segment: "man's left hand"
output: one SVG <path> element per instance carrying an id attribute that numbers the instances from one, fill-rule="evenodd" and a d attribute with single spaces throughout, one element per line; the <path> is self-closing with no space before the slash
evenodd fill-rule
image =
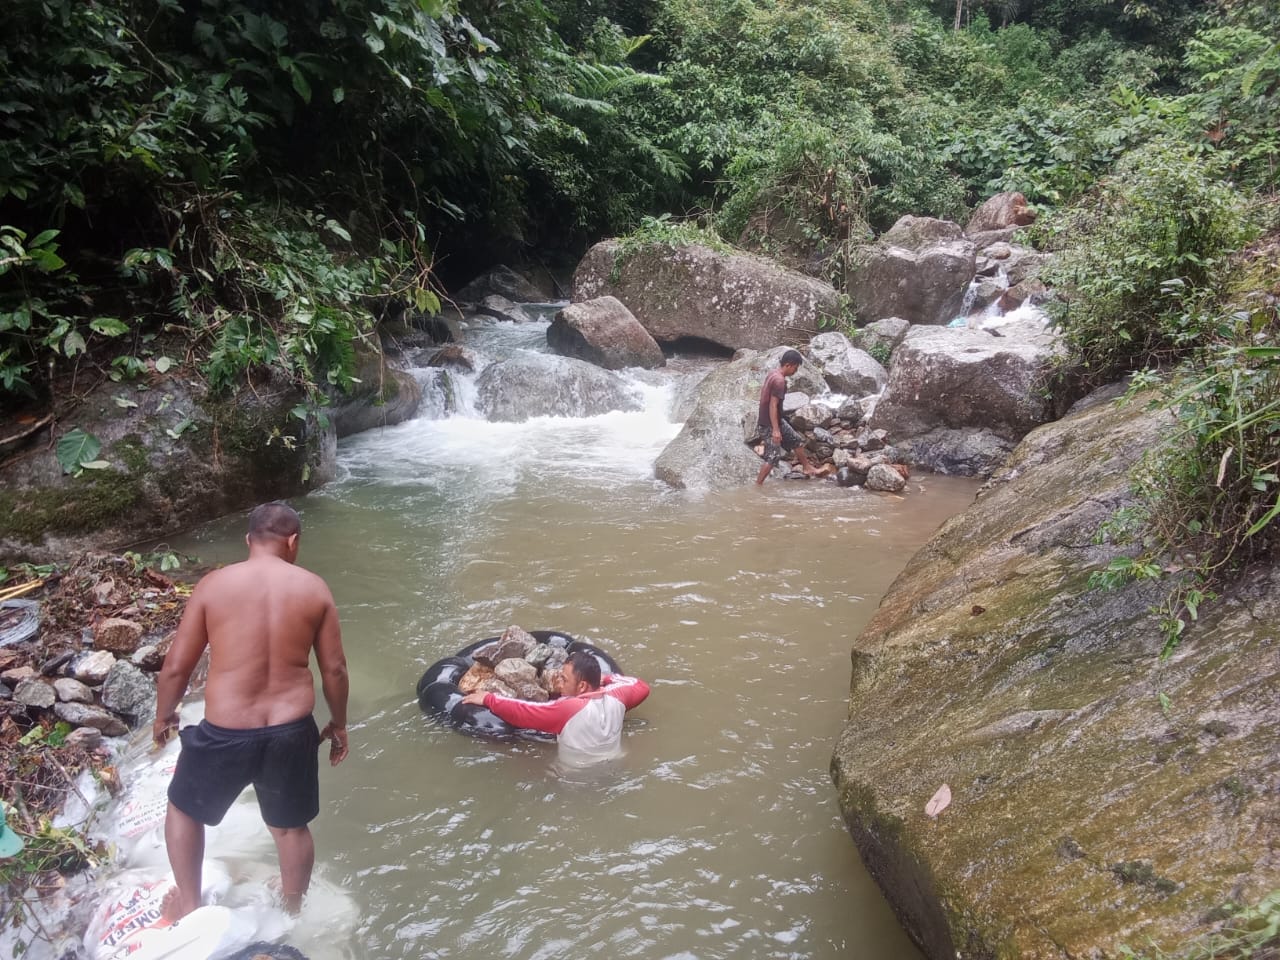
<path id="1" fill-rule="evenodd" d="M 176 712 L 166 716 L 157 716 L 153 724 L 153 742 L 157 750 L 163 748 L 171 737 L 178 731 L 179 719 Z"/>
<path id="2" fill-rule="evenodd" d="M 484 706 L 484 702 L 486 693 L 482 691 L 475 691 L 465 695 L 462 699 L 462 703 L 481 706 Z"/>
<path id="3" fill-rule="evenodd" d="M 330 760 L 331 766 L 336 766 L 346 759 L 349 751 L 347 731 L 345 727 L 339 727 L 331 721 L 323 729 L 320 734 L 321 741 L 331 740 L 330 753 Z"/>

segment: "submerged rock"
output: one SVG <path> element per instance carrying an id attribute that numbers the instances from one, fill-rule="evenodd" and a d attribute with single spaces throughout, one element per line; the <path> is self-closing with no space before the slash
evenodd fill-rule
<path id="1" fill-rule="evenodd" d="M 488 419 L 496 421 L 521 422 L 535 416 L 588 417 L 615 411 L 636 411 L 643 407 L 637 391 L 616 374 L 581 360 L 545 354 L 521 354 L 489 365 L 476 380 L 477 406 Z"/>

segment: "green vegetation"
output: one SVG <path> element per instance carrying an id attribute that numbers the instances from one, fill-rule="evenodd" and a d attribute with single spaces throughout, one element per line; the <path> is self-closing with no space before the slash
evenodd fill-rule
<path id="1" fill-rule="evenodd" d="M 1176 443 L 1140 476 L 1145 541 L 1101 579 L 1173 575 L 1165 632 L 1174 639 L 1236 569 L 1275 553 L 1275 306 L 1241 297 L 1270 283 L 1238 252 L 1276 227 L 1266 202 L 1280 184 L 1280 12 L 1255 0 L 1055 0 L 1051 3 L 836 0 L 514 0 L 496 5 L 475 0 L 151 0 L 13 0 L 0 19 L 0 400 L 8 412 L 58 413 L 62 469 L 89 483 L 112 466 L 67 409 L 101 376 L 128 382 L 176 372 L 203 377 L 215 394 L 254 382 L 266 367 L 304 394 L 299 422 L 355 383 L 356 358 L 384 319 L 437 312 L 445 289 L 503 257 L 574 255 L 602 236 L 625 234 L 621 256 L 648 242 L 739 244 L 844 280 L 853 247 L 907 213 L 959 218 L 996 190 L 1019 190 L 1044 213 L 1039 240 L 1059 255 L 1045 277 L 1061 297 L 1054 314 L 1069 348 L 1062 381 L 1075 387 L 1146 369 L 1138 383 L 1162 382 L 1184 428 Z"/>
<path id="2" fill-rule="evenodd" d="M 1227 904 L 1221 911 L 1226 921 L 1219 932 L 1197 940 L 1175 954 L 1169 954 L 1156 948 L 1140 951 L 1127 947 L 1122 948 L 1120 955 L 1128 960 L 1249 960 L 1273 957 L 1280 946 L 1280 891 L 1273 891 L 1253 907 L 1241 907 L 1236 904 Z"/>

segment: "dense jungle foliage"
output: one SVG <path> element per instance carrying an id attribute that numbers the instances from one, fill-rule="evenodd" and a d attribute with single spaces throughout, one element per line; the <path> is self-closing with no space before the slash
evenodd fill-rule
<path id="1" fill-rule="evenodd" d="M 491 263 L 571 259 L 599 236 L 624 232 L 650 217 L 766 251 L 797 244 L 829 263 L 906 212 L 958 218 L 994 191 L 1020 190 L 1043 211 L 1038 242 L 1058 252 L 1050 276 L 1072 376 L 1095 383 L 1143 368 L 1164 379 L 1193 439 L 1153 472 L 1150 516 L 1166 534 L 1141 544 L 1129 570 L 1164 571 L 1156 557 L 1188 536 L 1201 539 L 1168 622 L 1175 636 L 1218 571 L 1275 551 L 1278 408 L 1274 197 L 1280 153 L 1280 7 L 1262 0 L 199 0 L 9 0 L 0 11 L 0 389 L 7 413 L 37 418 L 105 376 L 124 382 L 179 367 L 221 389 L 269 369 L 304 388 L 315 405 L 351 382 L 355 346 L 383 317 L 437 312 L 444 292 Z"/>

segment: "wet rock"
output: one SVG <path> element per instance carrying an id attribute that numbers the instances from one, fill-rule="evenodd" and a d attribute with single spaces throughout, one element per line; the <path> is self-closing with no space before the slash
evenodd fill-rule
<path id="1" fill-rule="evenodd" d="M 428 367 L 450 367 L 468 372 L 474 372 L 479 365 L 479 361 L 474 352 L 459 344 L 448 344 L 432 355 L 428 362 Z"/>
<path id="2" fill-rule="evenodd" d="M 53 686 L 59 701 L 63 702 L 86 703 L 93 703 L 94 699 L 93 690 L 83 683 L 70 677 L 62 677 L 53 681 Z"/>
<path id="3" fill-rule="evenodd" d="M 897 493 L 905 488 L 905 480 L 899 471 L 895 470 L 891 465 L 882 463 L 873 465 L 868 471 L 865 485 L 867 489 L 880 491 Z"/>
<path id="4" fill-rule="evenodd" d="M 138 648 L 143 631 L 142 626 L 134 621 L 120 618 L 109 618 L 100 622 L 94 632 L 94 643 L 96 648 L 120 655 L 130 655 Z"/>
<path id="5" fill-rule="evenodd" d="M 838 470 L 847 466 L 851 457 L 850 451 L 846 448 L 837 448 L 833 449 L 831 457 L 832 463 Z"/>
<path id="6" fill-rule="evenodd" d="M 515 690 L 508 685 L 504 683 L 495 676 L 485 680 L 476 688 L 480 692 L 488 693 L 490 692 L 498 694 L 502 696 L 515 698 L 517 696 Z"/>
<path id="7" fill-rule="evenodd" d="M 458 291 L 453 299 L 477 304 L 489 295 L 497 295 L 518 303 L 541 302 L 546 299 L 545 293 L 526 277 L 506 265 L 500 265 L 473 279 Z"/>
<path id="8" fill-rule="evenodd" d="M 495 667 L 504 660 L 515 658 L 523 660 L 538 645 L 538 641 L 530 634 L 517 625 L 510 625 L 498 639 L 474 651 L 472 656 L 475 661 L 488 666 Z"/>
<path id="9" fill-rule="evenodd" d="M 101 702 L 103 706 L 129 719 L 136 725 L 154 716 L 156 701 L 156 684 L 154 678 L 129 662 L 120 660 L 113 666 L 100 692 Z"/>
<path id="10" fill-rule="evenodd" d="M 804 343 L 818 332 L 821 322 L 840 314 L 840 297 L 831 284 L 782 267 L 772 261 L 742 253 L 724 253 L 699 245 L 653 244 L 624 255 L 617 241 L 606 241 L 592 246 L 575 271 L 572 299 L 576 302 L 610 294 L 622 302 L 657 341 L 667 343 L 693 337 L 732 350 L 743 348 L 766 350 L 779 344 Z"/>
<path id="11" fill-rule="evenodd" d="M 1012 191 L 996 194 L 989 198 L 976 209 L 964 229 L 965 233 L 970 235 L 1013 227 L 1025 226 L 1034 222 L 1037 216 L 1022 193 Z"/>
<path id="12" fill-rule="evenodd" d="M 379 349 L 375 340 L 372 345 L 364 345 L 359 339 L 355 343 L 356 356 L 355 381 L 348 392 L 331 390 L 327 415 L 338 438 L 343 438 L 371 429 L 395 425 L 413 417 L 418 411 L 423 399 L 423 387 L 413 373 L 398 366 Z"/>
<path id="13" fill-rule="evenodd" d="M 73 703 L 56 703 L 53 708 L 55 716 L 75 726 L 86 726 L 95 728 L 107 736 L 125 736 L 130 730 L 123 720 L 103 708 L 87 704 Z"/>
<path id="14" fill-rule="evenodd" d="M 838 468 L 836 475 L 836 481 L 839 486 L 844 487 L 851 487 L 856 486 L 861 482 L 849 467 L 845 466 Z"/>
<path id="15" fill-rule="evenodd" d="M 104 650 L 83 651 L 72 658 L 67 664 L 66 671 L 68 675 L 90 686 L 98 686 L 104 682 L 116 661 L 116 657 L 111 652 Z"/>
<path id="16" fill-rule="evenodd" d="M 854 484 L 865 484 L 868 475 L 875 462 L 865 455 L 856 455 L 849 458 L 845 468 L 849 473 Z"/>
<path id="17" fill-rule="evenodd" d="M 538 643 L 526 654 L 525 659 L 536 668 L 541 668 L 548 660 L 552 655 L 555 648 L 548 644 L 544 643 Z"/>
<path id="18" fill-rule="evenodd" d="M 942 429 L 932 431 L 922 436 L 906 439 L 895 444 L 902 460 L 935 473 L 954 476 L 983 477 L 992 475 L 1007 460 L 1015 445 L 1012 441 L 1003 439 L 986 430 L 981 429 L 951 430 Z"/>
<path id="19" fill-rule="evenodd" d="M 583 417 L 594 416 L 613 411 L 634 411 L 642 409 L 642 401 L 637 391 L 617 374 L 577 359 L 546 354 L 527 353 L 494 363 L 484 369 L 476 381 L 477 406 L 490 421 L 521 422 L 537 416 Z"/>
<path id="20" fill-rule="evenodd" d="M 835 447 L 837 443 L 836 437 L 828 430 L 821 426 L 817 426 L 812 429 L 813 438 L 817 443 L 825 445 L 829 447 Z"/>
<path id="21" fill-rule="evenodd" d="M 516 697 L 523 700 L 534 702 L 545 702 L 551 697 L 548 692 L 540 683 L 536 677 L 531 680 L 519 680 L 509 683 Z"/>
<path id="22" fill-rule="evenodd" d="M 537 669 L 529 662 L 520 658 L 512 657 L 496 663 L 494 669 L 495 676 L 500 680 L 515 688 L 518 683 L 533 683 L 537 677 Z"/>
<path id="23" fill-rule="evenodd" d="M 25 706 L 45 710 L 52 708 L 57 701 L 57 695 L 52 685 L 44 680 L 34 677 L 20 680 L 14 689 L 12 700 Z"/>
<path id="24" fill-rule="evenodd" d="M 905 217 L 877 242 L 854 250 L 848 291 L 854 311 L 864 324 L 891 317 L 902 318 L 913 324 L 945 324 L 952 319 L 974 274 L 976 259 L 974 244 L 961 237 L 959 225 L 925 218 Z"/>
<path id="25" fill-rule="evenodd" d="M 829 332 L 817 335 L 803 351 L 819 368 L 827 384 L 834 392 L 859 397 L 878 392 L 888 382 L 888 374 L 884 367 L 867 352 L 854 346 L 843 333 Z"/>
<path id="26" fill-rule="evenodd" d="M 881 450 L 887 446 L 888 431 L 881 429 L 876 429 L 872 430 L 866 430 L 858 436 L 858 445 L 865 452 L 869 452 Z"/>
<path id="27" fill-rule="evenodd" d="M 468 694 L 477 690 L 486 681 L 494 677 L 495 672 L 493 667 L 478 662 L 473 664 L 463 676 L 459 678 L 457 685 L 463 694 Z"/>
<path id="28" fill-rule="evenodd" d="M 836 413 L 837 418 L 843 421 L 851 428 L 856 428 L 863 420 L 863 408 L 858 398 L 849 398 L 842 402 Z"/>
<path id="29" fill-rule="evenodd" d="M 629 367 L 655 368 L 664 366 L 666 361 L 661 348 L 630 311 L 616 297 L 604 296 L 567 306 L 557 314 L 546 333 L 548 344 L 555 353 L 579 359 L 610 370 L 618 370 Z"/>
<path id="30" fill-rule="evenodd" d="M 103 732 L 95 727 L 82 726 L 74 729 L 66 736 L 64 743 L 69 746 L 91 751 L 98 749 L 103 743 Z"/>
<path id="31" fill-rule="evenodd" d="M 491 294 L 478 302 L 475 309 L 477 313 L 505 321 L 516 323 L 525 323 L 533 321 L 534 317 L 513 301 L 501 295 Z"/>
<path id="32" fill-rule="evenodd" d="M 801 432 L 809 431 L 823 426 L 831 421 L 833 417 L 831 409 L 822 405 L 811 403 L 807 403 L 790 414 L 788 418 L 795 429 Z"/>

